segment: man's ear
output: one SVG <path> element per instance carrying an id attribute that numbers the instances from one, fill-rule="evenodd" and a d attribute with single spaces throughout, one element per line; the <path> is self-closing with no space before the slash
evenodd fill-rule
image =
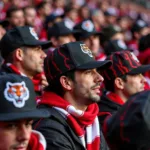
<path id="1" fill-rule="evenodd" d="M 114 81 L 115 87 L 118 89 L 122 89 L 120 90 L 124 89 L 124 82 L 121 78 L 117 77 Z"/>
<path id="2" fill-rule="evenodd" d="M 20 61 L 24 60 L 23 59 L 23 50 L 21 48 L 17 48 L 15 51 L 15 59 L 19 60 Z"/>
<path id="3" fill-rule="evenodd" d="M 71 91 L 73 87 L 72 84 L 72 80 L 65 76 L 61 76 L 60 78 L 60 82 L 63 88 L 68 91 Z"/>

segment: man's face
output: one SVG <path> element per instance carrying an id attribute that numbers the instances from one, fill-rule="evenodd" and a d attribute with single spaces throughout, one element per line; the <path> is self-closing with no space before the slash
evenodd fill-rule
<path id="1" fill-rule="evenodd" d="M 23 49 L 23 53 L 22 64 L 21 64 L 23 69 L 24 70 L 20 71 L 28 76 L 33 76 L 39 73 L 43 72 L 44 62 L 44 60 L 46 56 L 45 52 L 42 50 L 40 46 L 36 46 L 38 47 L 26 47 L 24 51 Z"/>
<path id="2" fill-rule="evenodd" d="M 27 8 L 25 11 L 25 21 L 27 25 L 34 26 L 35 25 L 36 11 L 34 8 Z"/>
<path id="3" fill-rule="evenodd" d="M 57 46 L 61 45 L 71 42 L 75 42 L 75 39 L 73 35 L 71 33 L 70 35 L 60 36 L 58 37 L 58 41 L 59 45 Z"/>
<path id="4" fill-rule="evenodd" d="M 18 11 L 13 12 L 9 20 L 11 25 L 14 27 L 19 26 L 24 26 L 25 24 L 24 14 L 22 10 L 18 10 Z"/>
<path id="5" fill-rule="evenodd" d="M 143 27 L 145 28 L 141 29 L 140 34 L 140 36 L 144 36 L 150 33 L 150 28 L 148 27 Z"/>
<path id="6" fill-rule="evenodd" d="M 82 41 L 89 47 L 95 57 L 98 53 L 100 48 L 100 46 L 99 37 L 96 35 L 91 35 L 91 36 L 83 40 Z"/>
<path id="7" fill-rule="evenodd" d="M 33 121 L 28 119 L 24 119 L 22 120 L 16 121 L 0 122 L 0 138 L 1 136 L 0 145 L 0 150 L 26 150 L 28 145 L 32 129 L 32 123 Z"/>
<path id="8" fill-rule="evenodd" d="M 127 98 L 132 95 L 138 93 L 136 92 L 140 92 L 144 90 L 144 86 L 145 80 L 144 76 L 142 74 L 139 74 L 135 75 L 127 75 L 127 78 L 125 82 L 124 80 L 124 85 L 123 92 L 126 96 Z"/>
<path id="9" fill-rule="evenodd" d="M 47 16 L 51 13 L 52 9 L 52 5 L 51 7 L 50 3 L 47 2 L 43 7 L 42 9 L 43 13 L 43 15 Z"/>
<path id="10" fill-rule="evenodd" d="M 120 40 L 124 41 L 125 37 L 124 37 L 123 33 L 117 32 L 119 33 L 117 33 L 111 37 L 111 40 Z"/>
<path id="11" fill-rule="evenodd" d="M 75 98 L 75 100 L 77 100 L 82 106 L 82 104 L 84 105 L 88 105 L 94 102 L 99 102 L 100 100 L 100 83 L 104 80 L 102 76 L 98 73 L 96 69 L 92 69 L 90 70 L 84 70 L 76 71 L 75 74 L 75 81 L 73 83 L 73 89 L 72 91 Z"/>

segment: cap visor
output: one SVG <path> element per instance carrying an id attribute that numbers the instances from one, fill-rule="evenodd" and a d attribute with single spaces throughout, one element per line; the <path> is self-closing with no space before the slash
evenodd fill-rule
<path id="1" fill-rule="evenodd" d="M 48 49 L 51 45 L 52 47 L 52 45 L 51 41 L 45 42 L 38 41 L 40 42 L 38 42 L 39 44 L 42 48 L 43 49 Z"/>
<path id="2" fill-rule="evenodd" d="M 32 110 L 24 112 L 9 113 L 5 114 L 0 114 L 0 121 L 8 121 L 17 120 L 29 118 L 33 119 L 40 118 L 46 118 L 50 116 L 50 114 L 48 110 L 42 109 L 34 109 L 36 110 Z"/>
<path id="3" fill-rule="evenodd" d="M 112 64 L 112 62 L 108 60 L 104 60 L 106 61 L 92 61 L 82 65 L 76 68 L 79 69 L 84 69 L 82 70 L 87 69 L 94 69 L 95 68 L 100 69 L 104 69 L 110 67 Z"/>
<path id="4" fill-rule="evenodd" d="M 82 39 L 88 38 L 93 35 L 98 35 L 98 36 L 102 34 L 101 32 L 95 32 L 97 31 L 93 32 L 85 32 L 77 30 L 75 30 L 74 33 L 74 35 L 78 34 L 78 36 Z M 75 31 L 76 31 L 76 32 L 75 33 Z"/>
<path id="5" fill-rule="evenodd" d="M 135 74 L 145 73 L 146 71 L 150 70 L 150 65 L 142 65 L 138 67 L 129 72 L 128 74 L 134 75 Z"/>
<path id="6" fill-rule="evenodd" d="M 32 41 L 32 43 L 25 44 L 28 46 L 41 46 L 43 50 L 44 49 L 48 49 L 51 45 L 52 47 L 52 45 L 51 41 L 45 42 L 44 41 L 40 41 L 36 40 L 37 41 Z"/>

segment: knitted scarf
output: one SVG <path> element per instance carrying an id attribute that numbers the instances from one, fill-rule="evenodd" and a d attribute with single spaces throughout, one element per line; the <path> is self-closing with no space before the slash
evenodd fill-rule
<path id="1" fill-rule="evenodd" d="M 46 150 L 46 141 L 44 137 L 40 132 L 33 130 L 32 131 L 31 136 L 29 142 L 27 150 Z"/>
<path id="2" fill-rule="evenodd" d="M 100 144 L 100 131 L 99 124 L 98 120 L 97 115 L 99 111 L 98 106 L 96 103 L 89 105 L 86 111 L 84 111 L 78 110 L 67 101 L 62 98 L 54 93 L 50 92 L 44 92 L 40 102 L 38 103 L 40 104 L 44 104 L 48 105 L 53 108 L 60 112 L 65 119 L 66 119 L 68 123 L 74 131 L 75 133 L 79 138 L 84 147 L 88 150 L 99 150 Z M 85 130 L 83 128 L 84 126 Z"/>
<path id="3" fill-rule="evenodd" d="M 106 94 L 107 97 L 114 102 L 120 105 L 123 105 L 125 102 L 116 94 L 112 92 L 108 91 Z"/>
<path id="4" fill-rule="evenodd" d="M 41 84 L 40 86 L 41 80 L 40 81 L 41 77 L 42 74 L 37 74 L 37 75 L 33 77 L 32 81 L 34 85 L 34 89 L 36 92 L 40 92 L 41 90 Z M 26 75 L 22 73 L 18 70 L 16 66 L 10 63 L 6 63 L 6 66 L 10 68 L 13 72 L 19 75 L 26 76 Z"/>

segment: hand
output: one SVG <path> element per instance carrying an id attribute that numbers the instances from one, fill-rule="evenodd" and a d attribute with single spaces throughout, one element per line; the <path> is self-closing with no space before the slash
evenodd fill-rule
<path id="1" fill-rule="evenodd" d="M 49 85 L 46 78 L 44 74 L 42 74 L 41 79 L 41 90 L 42 90 Z"/>

